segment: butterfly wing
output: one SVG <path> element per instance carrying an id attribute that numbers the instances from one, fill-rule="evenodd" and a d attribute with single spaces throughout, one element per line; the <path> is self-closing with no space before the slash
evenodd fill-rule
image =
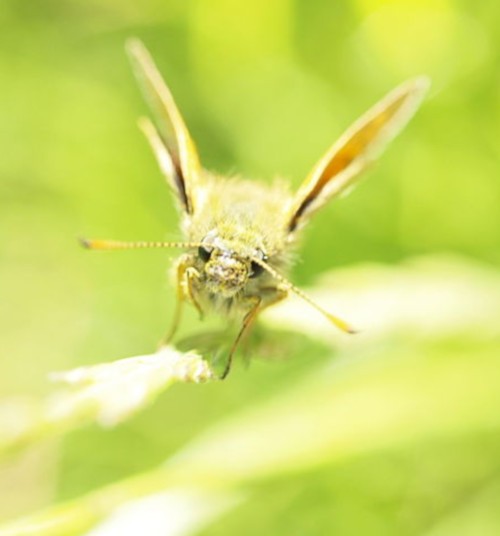
<path id="1" fill-rule="evenodd" d="M 420 77 L 408 81 L 395 88 L 352 125 L 347 130 L 316 165 L 294 196 L 288 210 L 288 231 L 292 232 L 305 223 L 314 212 L 332 198 L 337 196 L 351 186 L 368 164 L 378 157 L 388 144 L 403 128 L 417 110 L 430 84 L 429 78 Z"/>
<path id="2" fill-rule="evenodd" d="M 196 206 L 196 199 L 197 185 L 200 179 L 200 163 L 196 147 L 193 141 L 171 94 L 149 53 L 141 41 L 137 39 L 130 39 L 126 47 L 132 63 L 135 74 L 145 98 L 158 121 L 158 128 L 148 119 L 140 119 L 140 126 L 147 138 L 154 152 L 161 170 L 175 193 L 184 212 L 190 215 L 194 213 Z"/>

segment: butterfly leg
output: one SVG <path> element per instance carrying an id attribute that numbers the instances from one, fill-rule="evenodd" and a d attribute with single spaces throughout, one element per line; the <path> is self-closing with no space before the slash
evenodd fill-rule
<path id="1" fill-rule="evenodd" d="M 261 290 L 265 297 L 262 304 L 261 311 L 281 301 L 287 297 L 289 293 L 287 289 L 279 287 L 266 287 Z"/>
<path id="2" fill-rule="evenodd" d="M 221 377 L 222 380 L 227 376 L 230 370 L 235 352 L 241 340 L 249 331 L 251 326 L 259 313 L 266 308 L 284 299 L 288 294 L 287 290 L 285 289 L 273 287 L 268 287 L 261 289 L 261 296 L 250 296 L 247 298 L 249 306 L 249 310 L 243 320 L 242 326 L 236 338 L 231 347 L 228 357 L 225 369 Z"/>
<path id="3" fill-rule="evenodd" d="M 179 327 L 182 315 L 184 303 L 187 300 L 191 301 L 198 311 L 201 317 L 203 316 L 203 312 L 199 304 L 194 295 L 193 285 L 199 278 L 199 273 L 195 268 L 191 266 L 189 257 L 182 257 L 177 266 L 177 294 L 176 305 L 172 322 L 169 330 L 162 342 L 162 345 L 167 345 L 172 339 Z"/>
<path id="4" fill-rule="evenodd" d="M 260 306 L 259 313 L 271 306 L 281 301 L 287 297 L 289 293 L 286 289 L 278 287 L 265 287 L 259 291 L 262 297 L 262 301 Z M 248 365 L 250 360 L 249 349 L 249 344 L 245 344 L 243 352 L 243 356 L 245 360 L 245 364 Z M 248 341 L 248 336 L 250 332 L 251 324 L 245 331 L 243 344 Z M 254 320 L 255 320 L 257 315 L 255 315 Z"/>
<path id="5" fill-rule="evenodd" d="M 224 379 L 228 374 L 231 368 L 232 363 L 234 354 L 237 348 L 240 341 L 244 334 L 251 325 L 257 314 L 259 310 L 262 300 L 259 296 L 251 296 L 247 298 L 249 306 L 249 310 L 245 316 L 243 320 L 242 325 L 239 332 L 230 349 L 228 356 L 226 365 L 220 379 Z"/>

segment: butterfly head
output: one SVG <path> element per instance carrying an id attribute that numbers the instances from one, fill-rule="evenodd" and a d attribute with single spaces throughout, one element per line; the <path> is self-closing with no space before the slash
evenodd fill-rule
<path id="1" fill-rule="evenodd" d="M 265 254 L 260 250 L 248 251 L 247 247 L 243 247 L 237 242 L 225 241 L 212 234 L 203 241 L 198 249 L 198 256 L 203 264 L 203 276 L 208 292 L 227 298 L 233 297 L 245 288 L 249 281 L 257 277 L 263 272 L 263 268 L 255 261 L 265 260 Z"/>

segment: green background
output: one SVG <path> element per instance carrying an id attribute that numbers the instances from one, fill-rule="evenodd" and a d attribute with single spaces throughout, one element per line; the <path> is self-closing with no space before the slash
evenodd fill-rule
<path id="1" fill-rule="evenodd" d="M 427 73 L 434 81 L 428 98 L 411 123 L 353 194 L 326 207 L 308 229 L 292 279 L 301 286 L 312 285 L 321 272 L 362 262 L 397 263 L 416 255 L 456 251 L 496 270 L 500 264 L 500 182 L 498 173 L 500 128 L 500 7 L 497 3 L 454 0 L 251 1 L 211 0 L 78 1 L 68 2 L 2 0 L 0 12 L 0 395 L 6 399 L 20 395 L 39 396 L 48 392 L 47 372 L 151 352 L 165 331 L 173 311 L 174 293 L 166 276 L 173 254 L 165 251 L 90 253 L 77 247 L 77 236 L 125 239 L 172 239 L 179 236 L 173 201 L 135 121 L 146 112 L 123 50 L 127 37 L 140 36 L 153 54 L 177 101 L 208 169 L 265 180 L 285 176 L 296 186 L 339 134 L 374 102 L 405 78 Z M 352 457 L 348 462 L 262 483 L 254 496 L 202 534 L 498 534 L 500 503 L 500 435 L 497 425 L 459 437 L 415 442 L 406 447 Z M 28 458 L 0 471 L 0 517 L 8 518 L 57 501 L 74 498 L 101 485 L 155 467 L 211 423 L 271 396 L 323 362 L 324 356 L 304 354 L 278 364 L 258 361 L 247 370 L 238 365 L 226 383 L 206 386 L 177 386 L 160 398 L 156 404 L 117 429 L 103 431 L 93 426 L 41 447 Z M 468 341 L 459 332 L 440 346 L 415 353 L 425 359 L 449 359 L 451 369 L 455 355 L 474 357 L 479 346 L 496 358 L 499 345 L 494 341 Z M 447 532 L 431 531 L 441 517 L 452 513 L 465 520 Z M 187 334 L 198 321 L 191 311 L 183 327 Z"/>

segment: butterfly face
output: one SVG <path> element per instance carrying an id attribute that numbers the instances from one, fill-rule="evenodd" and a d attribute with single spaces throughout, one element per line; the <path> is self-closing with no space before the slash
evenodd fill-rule
<path id="1" fill-rule="evenodd" d="M 205 263 L 203 271 L 203 275 L 206 285 L 207 292 L 213 294 L 218 294 L 225 298 L 231 298 L 244 288 L 248 280 L 250 272 L 248 261 L 246 262 L 233 252 L 229 250 L 213 249 L 209 258 Z"/>

